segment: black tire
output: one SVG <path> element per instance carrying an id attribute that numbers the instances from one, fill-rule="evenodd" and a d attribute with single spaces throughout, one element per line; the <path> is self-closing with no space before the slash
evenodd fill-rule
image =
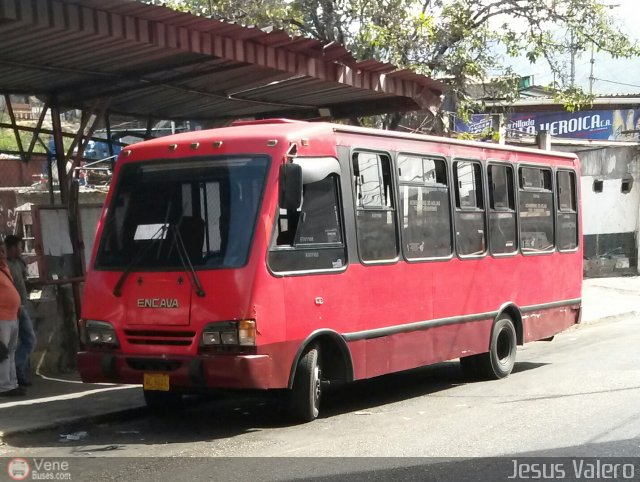
<path id="1" fill-rule="evenodd" d="M 517 339 L 516 330 L 512 319 L 507 315 L 502 314 L 495 322 L 492 331 L 490 343 L 490 352 L 479 355 L 476 361 L 479 374 L 484 378 L 495 380 L 507 377 L 513 369 L 515 363 L 517 347 Z"/>
<path id="2" fill-rule="evenodd" d="M 182 407 L 182 394 L 177 392 L 165 391 L 143 390 L 144 397 L 147 408 L 151 413 L 160 415 L 165 414 L 169 414 Z"/>
<path id="3" fill-rule="evenodd" d="M 289 395 L 289 409 L 291 417 L 294 421 L 304 423 L 310 422 L 314 420 L 318 417 L 320 404 L 321 392 L 321 376 L 320 353 L 319 348 L 314 346 L 308 349 L 300 359 L 297 366 L 292 389 Z"/>

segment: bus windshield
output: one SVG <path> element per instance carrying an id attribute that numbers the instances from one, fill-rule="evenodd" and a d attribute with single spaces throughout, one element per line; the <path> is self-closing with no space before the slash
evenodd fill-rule
<path id="1" fill-rule="evenodd" d="M 96 260 L 96 269 L 176 269 L 184 267 L 180 257 L 187 254 L 189 262 L 197 269 L 235 268 L 246 264 L 266 176 L 269 159 L 263 155 L 174 161 L 158 161 L 126 165 L 122 168 L 109 209 Z"/>

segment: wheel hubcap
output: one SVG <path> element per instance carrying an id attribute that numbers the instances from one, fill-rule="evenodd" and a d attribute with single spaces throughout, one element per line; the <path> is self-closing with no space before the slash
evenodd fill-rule
<path id="1" fill-rule="evenodd" d="M 314 380 L 313 378 L 314 396 L 314 405 L 317 406 L 320 398 L 321 392 L 321 373 L 320 368 L 316 365 L 313 372 Z"/>

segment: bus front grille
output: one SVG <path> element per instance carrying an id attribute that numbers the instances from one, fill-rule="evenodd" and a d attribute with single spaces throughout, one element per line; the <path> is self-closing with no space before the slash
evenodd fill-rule
<path id="1" fill-rule="evenodd" d="M 140 345 L 188 346 L 191 345 L 195 336 L 195 332 L 191 331 L 165 331 L 143 330 L 124 330 L 129 344 Z"/>
<path id="2" fill-rule="evenodd" d="M 127 358 L 126 362 L 129 367 L 135 370 L 146 371 L 151 371 L 168 372 L 176 370 L 181 366 L 181 362 L 173 360 L 154 359 L 148 358 Z"/>

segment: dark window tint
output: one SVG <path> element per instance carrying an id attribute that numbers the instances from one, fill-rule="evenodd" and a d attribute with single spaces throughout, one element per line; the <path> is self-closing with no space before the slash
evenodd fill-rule
<path id="1" fill-rule="evenodd" d="M 575 180 L 575 176 L 573 172 L 565 171 L 558 171 L 557 176 L 558 205 L 560 211 L 576 211 L 576 199 Z"/>
<path id="2" fill-rule="evenodd" d="M 490 165 L 488 169 L 488 177 L 490 189 L 490 208 L 497 210 L 515 210 L 514 198 L 513 171 L 512 166 L 500 165 Z"/>
<path id="3" fill-rule="evenodd" d="M 404 252 L 407 259 L 419 259 L 449 256 L 452 250 L 449 192 L 447 184 L 446 167 L 444 160 L 426 158 L 419 156 L 399 155 L 398 160 L 398 165 L 400 184 L 400 208 L 402 215 L 402 235 Z"/>
<path id="4" fill-rule="evenodd" d="M 490 199 L 489 224 L 490 238 L 490 249 L 492 253 L 497 254 L 513 253 L 517 248 L 516 219 L 514 193 L 514 184 L 513 167 L 504 165 L 489 165 L 488 170 L 488 179 Z"/>
<path id="5" fill-rule="evenodd" d="M 558 247 L 561 250 L 567 250 L 574 249 L 578 246 L 577 203 L 576 176 L 572 171 L 557 171 L 558 208 L 557 219 Z"/>
<path id="6" fill-rule="evenodd" d="M 549 251 L 554 249 L 555 242 L 553 212 L 553 196 L 551 179 L 551 170 L 542 168 L 520 168 L 519 222 L 520 226 L 521 248 L 523 252 Z"/>
<path id="7" fill-rule="evenodd" d="M 484 205 L 483 201 L 482 192 L 481 168 L 479 163 L 473 162 L 455 162 L 456 189 L 456 199 L 458 208 L 472 208 L 483 209 Z"/>
<path id="8" fill-rule="evenodd" d="M 342 242 L 342 234 L 340 229 L 336 180 L 333 176 L 323 180 L 305 185 L 303 193 L 303 204 L 295 240 L 295 246 L 309 244 L 333 244 Z"/>
<path id="9" fill-rule="evenodd" d="M 353 157 L 353 179 L 356 207 L 356 223 L 359 252 L 363 261 L 373 261 L 392 260 L 397 257 L 397 229 L 395 219 L 393 196 L 392 192 L 390 159 L 387 155 L 365 152 L 356 152 Z"/>
<path id="10" fill-rule="evenodd" d="M 486 250 L 485 221 L 482 181 L 482 170 L 479 162 L 463 161 L 454 162 L 456 209 L 455 219 L 456 223 L 456 242 L 458 254 L 463 256 L 483 254 Z"/>
<path id="11" fill-rule="evenodd" d="M 333 174 L 324 179 L 303 185 L 303 202 L 300 210 L 294 211 L 280 210 L 276 227 L 277 231 L 272 248 L 269 254 L 269 264 L 274 271 L 279 272 L 338 269 L 346 264 L 345 248 L 343 242 L 338 191 L 338 178 Z"/>
<path id="12" fill-rule="evenodd" d="M 521 189 L 531 190 L 535 189 L 551 191 L 552 187 L 551 182 L 551 171 L 547 169 L 531 168 L 524 167 L 520 169 L 520 185 Z"/>

